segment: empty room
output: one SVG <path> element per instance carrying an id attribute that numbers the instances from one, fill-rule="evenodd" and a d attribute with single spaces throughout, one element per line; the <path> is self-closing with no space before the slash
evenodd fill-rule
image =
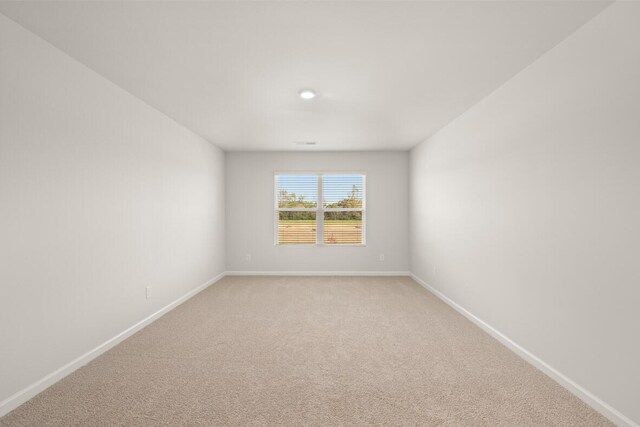
<path id="1" fill-rule="evenodd" d="M 605 426 L 640 427 L 640 1 L 549 0 L 465 1 L 0 1 L 0 426 Z"/>

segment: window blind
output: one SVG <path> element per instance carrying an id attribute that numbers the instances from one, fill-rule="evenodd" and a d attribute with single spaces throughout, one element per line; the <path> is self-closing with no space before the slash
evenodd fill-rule
<path id="1" fill-rule="evenodd" d="M 279 245 L 304 244 L 349 245 L 365 244 L 365 176 L 361 174 L 276 174 L 275 179 L 275 243 Z"/>
<path id="2" fill-rule="evenodd" d="M 324 244 L 363 244 L 364 186 L 364 175 L 322 175 L 323 218 L 323 233 L 322 240 Z"/>
<path id="3" fill-rule="evenodd" d="M 276 210 L 277 244 L 315 244 L 317 240 L 317 211 L 318 205 L 319 179 L 317 175 L 276 175 Z"/>

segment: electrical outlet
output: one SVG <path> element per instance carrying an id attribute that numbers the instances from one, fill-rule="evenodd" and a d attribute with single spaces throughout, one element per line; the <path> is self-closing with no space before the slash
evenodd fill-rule
<path id="1" fill-rule="evenodd" d="M 252 257 L 251 254 L 247 253 L 249 254 L 246 254 L 246 261 L 249 262 L 250 262 Z"/>
<path id="2" fill-rule="evenodd" d="M 385 261 L 385 255 L 381 253 L 379 256 L 379 261 Z"/>
<path id="3" fill-rule="evenodd" d="M 147 286 L 146 289 L 146 299 L 147 299 L 151 298 L 152 292 L 152 288 L 151 286 Z"/>

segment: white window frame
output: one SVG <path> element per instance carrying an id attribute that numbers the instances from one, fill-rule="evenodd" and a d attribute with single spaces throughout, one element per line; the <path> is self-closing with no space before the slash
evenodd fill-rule
<path id="1" fill-rule="evenodd" d="M 366 185 L 366 173 L 353 171 L 345 172 L 298 172 L 274 172 L 274 245 L 282 247 L 315 246 L 340 247 L 349 246 L 366 246 L 366 202 L 367 198 Z M 344 175 L 357 175 L 362 176 L 363 183 L 362 186 L 362 208 L 324 208 L 323 193 L 323 176 L 342 176 Z M 317 195 L 318 199 L 316 208 L 280 208 L 278 205 L 278 175 L 299 176 L 316 176 L 318 189 Z M 362 212 L 362 243 L 324 244 L 324 212 L 347 212 L 349 211 L 358 211 Z M 278 240 L 279 211 L 302 212 L 316 212 L 316 243 L 280 244 Z"/>

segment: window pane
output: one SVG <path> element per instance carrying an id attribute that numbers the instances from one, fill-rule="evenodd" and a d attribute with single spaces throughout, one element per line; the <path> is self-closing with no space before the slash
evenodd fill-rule
<path id="1" fill-rule="evenodd" d="M 327 208 L 363 208 L 363 191 L 364 177 L 361 175 L 325 175 L 323 178 L 323 205 Z"/>
<path id="2" fill-rule="evenodd" d="M 278 244 L 316 244 L 316 212 L 302 212 L 280 211 L 278 221 Z"/>
<path id="3" fill-rule="evenodd" d="M 324 221 L 323 240 L 325 244 L 362 244 L 362 212 L 358 211 L 352 211 L 348 212 L 324 212 Z"/>
<path id="4" fill-rule="evenodd" d="M 278 175 L 276 185 L 277 202 L 279 208 L 316 208 L 318 197 L 318 177 L 307 175 Z"/>

